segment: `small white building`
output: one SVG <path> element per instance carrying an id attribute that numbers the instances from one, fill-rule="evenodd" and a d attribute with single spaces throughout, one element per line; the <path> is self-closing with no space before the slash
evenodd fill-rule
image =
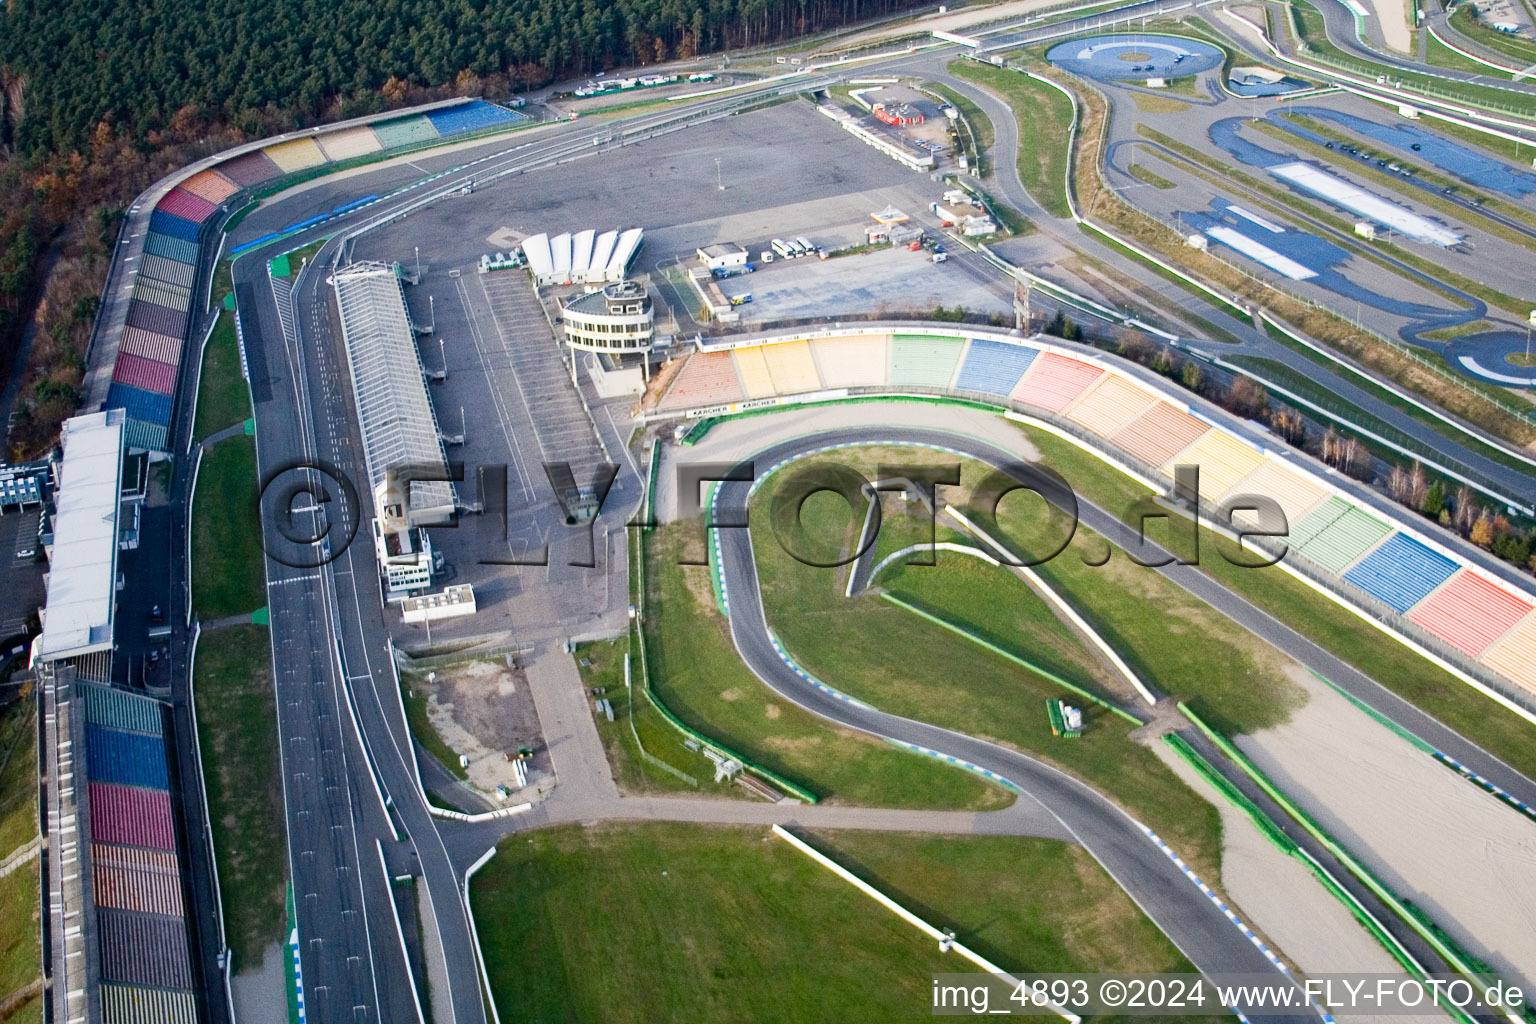
<path id="1" fill-rule="evenodd" d="M 696 249 L 699 262 L 710 271 L 743 266 L 748 262 L 748 253 L 745 248 L 735 243 L 717 243 Z"/>
<path id="2" fill-rule="evenodd" d="M 461 584 L 445 587 L 442 592 L 409 598 L 402 603 L 402 619 L 409 624 L 417 624 L 473 615 L 478 611 L 472 584 Z"/>

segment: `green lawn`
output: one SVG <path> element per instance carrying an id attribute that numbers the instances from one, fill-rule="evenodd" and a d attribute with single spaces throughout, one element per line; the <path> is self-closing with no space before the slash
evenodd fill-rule
<path id="1" fill-rule="evenodd" d="M 898 749 L 867 736 L 834 727 L 772 694 L 742 662 L 730 639 L 726 620 L 717 611 L 706 566 L 678 564 L 682 557 L 703 560 L 703 530 L 699 519 L 663 525 L 645 538 L 647 588 L 645 633 L 653 690 L 673 714 L 690 726 L 751 760 L 807 788 L 824 801 L 896 807 L 992 809 L 1010 803 L 1013 795 L 968 773 Z M 661 740 L 656 753 L 694 773 L 708 762 L 682 760 L 680 733 L 671 745 Z"/>
<path id="2" fill-rule="evenodd" d="M 250 400 L 246 382 L 241 372 L 233 311 L 222 312 L 205 349 L 198 392 L 194 437 L 202 439 L 226 427 L 242 422 L 251 416 Z"/>
<path id="3" fill-rule="evenodd" d="M 981 86 L 998 96 L 1010 106 L 1018 123 L 1020 143 L 1017 159 L 1021 181 L 1032 197 L 1054 216 L 1064 218 L 1071 216 L 1067 193 L 1068 142 L 1073 115 L 1072 102 L 1061 92 L 1018 71 L 997 68 L 971 61 L 955 61 L 948 68 L 956 76 Z"/>
<path id="4" fill-rule="evenodd" d="M 744 790 L 732 784 L 714 784 L 712 767 L 702 754 L 683 747 L 683 736 L 653 708 L 640 691 L 640 667 L 637 659 L 631 666 L 633 689 L 625 687 L 624 661 L 631 645 L 629 636 L 610 641 L 597 641 L 579 645 L 574 651 L 585 686 L 602 688 L 616 715 L 611 723 L 600 713 L 594 717 L 616 780 L 626 793 L 648 793 L 705 792 L 712 796 L 747 796 Z M 661 761 L 672 768 L 672 772 L 654 762 Z M 695 780 L 691 783 L 675 773 L 681 773 Z"/>
<path id="5" fill-rule="evenodd" d="M 192 517 L 192 580 L 194 613 L 204 621 L 253 611 L 265 605 L 265 569 L 257 502 L 257 464 L 253 437 L 231 437 L 205 450 L 199 470 Z"/>
<path id="6" fill-rule="evenodd" d="M 36 739 L 36 721 L 31 698 L 14 703 L 0 715 L 0 861 L 38 834 Z"/>
<path id="7" fill-rule="evenodd" d="M 762 1021 L 887 1021 L 931 1019 L 931 974 L 976 971 L 825 868 L 762 829 L 673 824 L 609 824 L 589 828 L 569 826 L 510 837 L 471 882 L 471 899 L 494 996 L 504 1019 L 537 1022 Z M 1083 849 L 1058 842 L 1026 838 L 823 832 L 807 838 L 822 851 L 1009 970 L 1189 970 L 1187 963 Z"/>
<path id="8" fill-rule="evenodd" d="M 1530 725 L 1384 633 L 1320 595 L 1279 568 L 1247 569 L 1234 566 L 1219 553 L 1230 548 L 1229 543 L 1207 533 L 1202 548 L 1202 570 L 1311 640 L 1463 735 L 1474 737 L 1480 745 L 1527 775 L 1536 777 L 1536 750 Z M 1021 427 L 1049 464 L 1067 477 L 1080 497 L 1114 510 L 1145 493 L 1145 489 L 1098 459 L 1043 431 Z"/>
<path id="9" fill-rule="evenodd" d="M 36 723 L 33 700 L 24 698 L 6 709 L 0 717 L 0 861 L 36 836 L 38 829 L 36 751 Z M 37 861 L 33 861 L 0 879 L 0 999 L 38 978 L 40 957 L 40 918 Z M 31 1001 L 8 1019 L 29 1024 L 40 1019 L 38 1000 Z"/>
<path id="10" fill-rule="evenodd" d="M 258 965 L 267 949 L 283 940 L 287 873 L 285 825 L 268 629 L 262 625 L 239 625 L 202 635 L 196 653 L 194 686 L 200 745 L 224 909 L 225 931 L 237 971 Z"/>
<path id="11" fill-rule="evenodd" d="M 467 779 L 467 773 L 459 764 L 459 752 L 451 748 L 434 726 L 428 712 L 428 694 L 424 691 L 417 691 L 412 687 L 410 674 L 402 673 L 400 679 L 402 698 L 409 730 L 418 744 L 449 773 L 462 781 Z"/>
<path id="12" fill-rule="evenodd" d="M 1175 777 L 1147 748 L 1128 739 L 1128 724 L 1095 707 L 1085 711 L 1088 726 L 1082 739 L 1062 740 L 1051 736 L 1043 702 L 1069 694 L 1053 683 L 871 594 L 845 599 L 843 571 L 803 565 L 776 543 L 770 507 L 784 477 L 778 474 L 760 487 L 753 506 L 752 531 L 768 620 L 790 652 L 810 673 L 881 710 L 1010 744 L 1067 769 L 1113 797 L 1161 834 L 1204 874 L 1215 878 L 1220 846 L 1217 811 Z M 1230 717 L 1249 723 L 1273 722 L 1296 696 L 1274 667 L 1275 654 L 1190 598 L 1181 597 L 1152 573 L 1088 569 L 1070 552 L 1060 559 L 1069 598 L 1130 661 L 1170 692 L 1207 694 Z M 1129 688 L 1057 620 L 1041 598 L 1000 568 L 940 553 L 938 566 L 887 569 L 880 584 L 947 620 L 970 627 L 994 642 L 1085 686 L 1132 704 Z M 841 498 L 821 494 L 805 504 L 803 519 L 819 553 L 849 542 L 850 513 Z M 834 458 L 867 473 L 879 456 L 843 451 Z M 946 499 L 963 504 L 967 493 L 952 488 Z M 924 454 L 907 451 L 906 460 L 923 460 Z M 1005 522 L 1013 499 L 1004 499 Z M 950 458 L 933 452 L 932 462 Z"/>

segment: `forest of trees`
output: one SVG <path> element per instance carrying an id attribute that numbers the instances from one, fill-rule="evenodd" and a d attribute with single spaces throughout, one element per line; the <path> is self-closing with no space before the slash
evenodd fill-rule
<path id="1" fill-rule="evenodd" d="M 0 10 L 0 385 L 30 325 L 35 331 L 6 456 L 27 458 L 45 448 L 77 404 L 94 310 L 122 209 L 143 188 L 180 165 L 245 140 L 452 95 L 505 96 L 556 81 L 614 69 L 778 42 L 898 12 L 915 0 L 382 0 L 344 0 L 302 6 L 283 0 L 235 0 L 212 6 L 180 0 L 8 0 Z"/>
<path id="2" fill-rule="evenodd" d="M 177 110 L 192 104 L 208 119 L 254 133 L 267 125 L 263 113 L 291 117 L 295 124 L 384 109 L 386 85 L 447 86 L 463 72 L 506 90 L 521 90 L 609 69 L 785 40 L 900 10 L 913 0 L 434 0 L 337 0 L 322 4 L 296 4 L 282 0 L 236 0 L 212 6 L 177 0 L 9 0 L 0 18 L 0 63 L 14 108 L 7 112 L 0 140 L 23 152 L 83 148 L 101 121 L 141 139 L 168 127 Z"/>

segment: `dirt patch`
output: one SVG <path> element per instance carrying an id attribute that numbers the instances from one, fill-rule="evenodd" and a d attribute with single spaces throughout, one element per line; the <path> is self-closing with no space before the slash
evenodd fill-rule
<path id="1" fill-rule="evenodd" d="M 1316 679 L 1297 677 L 1313 698 L 1285 724 L 1239 739 L 1240 747 L 1288 794 L 1401 897 L 1416 904 L 1468 950 L 1501 972 L 1530 974 L 1536 962 L 1536 830 L 1526 819 L 1442 766 Z"/>
<path id="2" fill-rule="evenodd" d="M 426 711 L 432 726 L 447 745 L 470 762 L 465 768 L 468 784 L 487 794 L 495 793 L 497 786 L 506 786 L 517 799 L 530 799 L 553 781 L 547 767 L 535 758 L 529 773 L 529 792 L 520 793 L 512 762 L 506 758 L 524 744 L 542 752 L 545 745 L 523 669 L 509 666 L 506 657 L 469 661 L 417 676 L 407 685 L 426 696 Z"/>
<path id="3" fill-rule="evenodd" d="M 1148 744 L 1161 761 L 1216 807 L 1221 815 L 1223 840 L 1220 883 L 1247 924 L 1270 940 L 1283 958 L 1304 973 L 1363 972 L 1406 976 L 1399 966 L 1338 900 L 1328 893 L 1302 862 L 1280 851 L 1262 836 L 1246 815 L 1234 807 L 1164 743 Z M 1361 1019 L 1383 1023 L 1384 1018 L 1372 1017 Z"/>

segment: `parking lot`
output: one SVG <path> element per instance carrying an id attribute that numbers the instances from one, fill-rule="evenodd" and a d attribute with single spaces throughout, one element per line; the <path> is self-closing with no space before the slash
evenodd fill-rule
<path id="1" fill-rule="evenodd" d="M 729 278 L 719 283 L 728 298 L 750 293 L 753 302 L 740 308 L 743 322 L 863 313 L 879 316 L 931 311 L 937 306 L 962 306 L 973 312 L 1010 312 L 1012 296 L 1003 288 L 978 281 L 954 262 L 935 264 L 927 250 L 910 251 L 903 245 L 825 260 L 811 258 L 777 262 L 760 268 L 756 273 Z"/>

